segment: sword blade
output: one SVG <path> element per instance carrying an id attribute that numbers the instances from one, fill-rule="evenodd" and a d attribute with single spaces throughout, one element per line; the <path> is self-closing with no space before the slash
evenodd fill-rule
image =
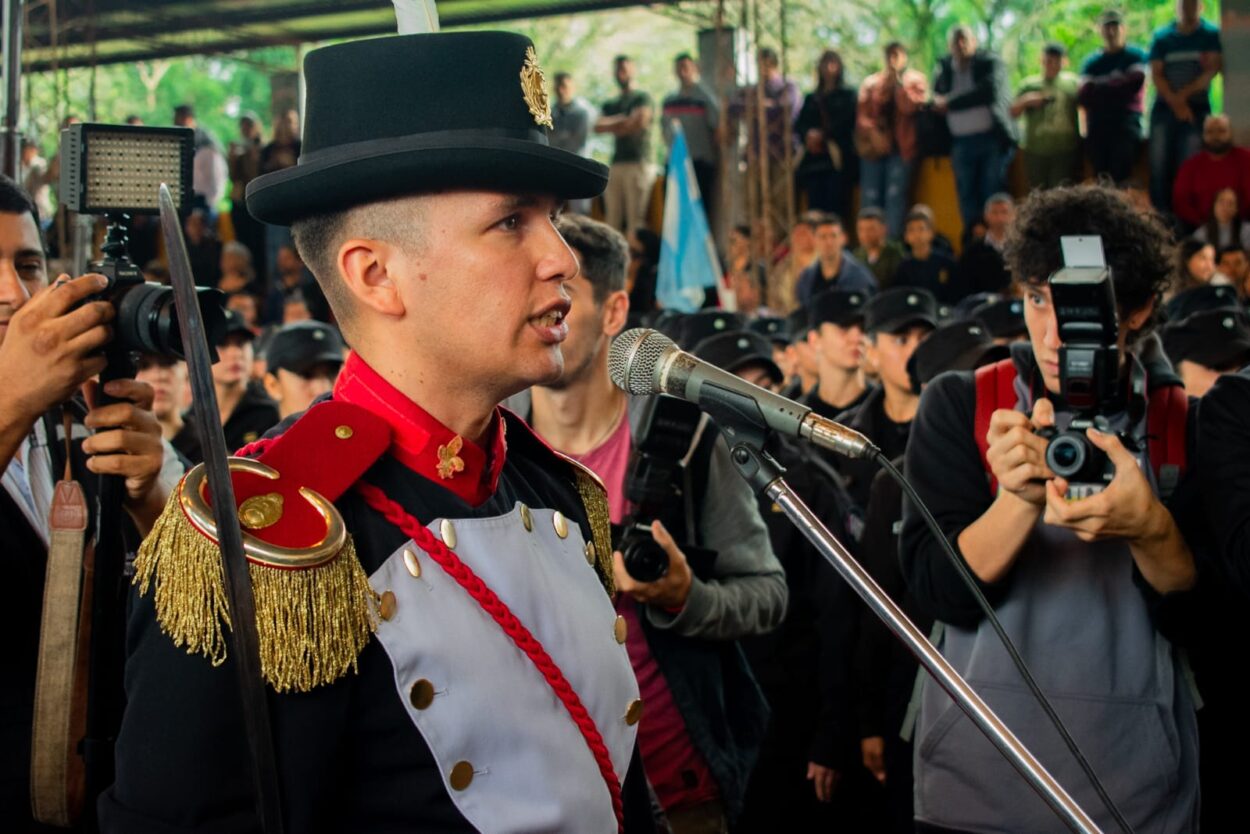
<path id="1" fill-rule="evenodd" d="M 192 408 L 206 454 L 205 465 L 219 545 L 222 554 L 231 619 L 231 649 L 237 670 L 260 821 L 264 833 L 277 834 L 282 831 L 281 811 L 275 753 L 273 749 L 265 685 L 260 672 L 259 648 L 253 592 L 246 560 L 227 459 L 229 455 L 219 415 L 206 332 L 180 222 L 171 193 L 164 183 L 159 188 L 160 221 L 169 261 L 171 282 L 193 396 Z"/>

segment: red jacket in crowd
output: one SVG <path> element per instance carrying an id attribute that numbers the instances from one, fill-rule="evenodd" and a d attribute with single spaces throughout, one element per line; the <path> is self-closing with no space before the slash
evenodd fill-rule
<path id="1" fill-rule="evenodd" d="M 1210 219 L 1216 195 L 1226 188 L 1233 188 L 1237 194 L 1238 204 L 1242 217 L 1247 217 L 1250 210 L 1250 150 L 1234 146 L 1226 155 L 1217 158 L 1204 149 L 1185 161 L 1180 168 L 1174 183 L 1172 205 L 1174 213 L 1185 223 L 1192 227 L 1200 226 Z"/>

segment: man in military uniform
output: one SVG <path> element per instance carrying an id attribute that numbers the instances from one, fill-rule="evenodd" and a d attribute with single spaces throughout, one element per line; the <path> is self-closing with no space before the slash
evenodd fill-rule
<path id="1" fill-rule="evenodd" d="M 498 402 L 561 375 L 569 300 L 564 287 L 578 265 L 554 225 L 561 200 L 600 194 L 608 174 L 602 165 L 549 147 L 543 129 L 551 123 L 542 72 L 529 39 L 503 32 L 399 36 L 337 45 L 311 52 L 305 63 L 309 105 L 299 165 L 256 179 L 248 188 L 249 211 L 264 223 L 291 224 L 295 243 L 324 290 L 352 350 L 330 397 L 244 451 L 255 459 L 232 461 L 238 516 L 244 527 L 286 830 L 298 832 L 483 831 L 610 832 L 651 821 L 633 750 L 641 704 L 613 605 L 607 506 L 601 484 L 584 469 L 551 451 Z M 117 781 L 100 802 L 103 831 L 257 830 L 234 664 L 225 647 L 221 578 L 198 469 L 189 474 L 139 554 L 127 671 L 128 709 L 117 745 Z"/>

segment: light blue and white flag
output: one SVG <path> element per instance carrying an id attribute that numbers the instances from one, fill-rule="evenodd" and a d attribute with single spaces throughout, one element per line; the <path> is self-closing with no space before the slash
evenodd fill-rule
<path id="1" fill-rule="evenodd" d="M 706 287 L 720 287 L 721 267 L 707 219 L 685 138 L 679 123 L 673 120 L 673 137 L 668 166 L 663 219 L 663 229 L 656 292 L 657 300 L 663 308 L 684 312 L 694 312 L 703 305 Z"/>

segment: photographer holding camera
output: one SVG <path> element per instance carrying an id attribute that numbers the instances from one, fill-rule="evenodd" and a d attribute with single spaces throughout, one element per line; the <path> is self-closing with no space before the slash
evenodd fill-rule
<path id="1" fill-rule="evenodd" d="M 626 644 L 646 708 L 639 726 L 638 742 L 647 779 L 672 831 L 725 831 L 741 809 L 745 788 L 767 725 L 768 709 L 736 640 L 777 628 L 786 610 L 786 581 L 749 487 L 733 470 L 727 447 L 711 426 L 700 424 L 688 445 L 687 466 L 672 468 L 686 478 L 683 490 L 697 541 L 684 541 L 691 530 L 669 529 L 657 519 L 650 523 L 650 535 L 666 557 L 660 578 L 645 582 L 627 572 L 622 543 L 614 555 L 618 621 L 617 639 Z M 628 253 L 623 237 L 608 226 L 578 215 L 566 215 L 559 222 L 559 230 L 578 257 L 580 274 L 565 285 L 574 302 L 567 320 L 569 335 L 563 345 L 566 369 L 557 383 L 531 388 L 529 404 L 515 397 L 513 403 L 547 442 L 587 466 L 606 483 L 611 519 L 617 525 L 632 513 L 626 494 L 632 451 L 643 441 L 642 414 L 654 400 L 630 398 L 611 382 L 606 361 L 611 340 L 624 327 L 628 310 L 624 284 Z M 693 548 L 715 552 L 714 558 L 697 560 Z"/>
<path id="2" fill-rule="evenodd" d="M 1176 449 L 1160 452 L 1156 437 L 1186 443 L 1185 398 L 1174 373 L 1149 350 L 1129 350 L 1148 334 L 1156 304 L 1168 281 L 1169 236 L 1154 217 L 1140 214 L 1109 188 L 1082 186 L 1033 193 L 1006 241 L 1005 259 L 1024 290 L 1029 343 L 1013 344 L 1011 358 L 976 373 L 945 373 L 924 389 L 906 457 L 907 475 L 978 582 L 1039 683 L 1126 818 L 1137 830 L 1192 831 L 1198 813 L 1197 736 L 1193 699 L 1176 650 L 1161 630 L 1196 580 L 1194 558 L 1172 514 L 1196 487 L 1193 469 L 1179 477 Z M 944 625 L 937 644 L 948 659 L 1101 827 L 1113 827 L 1108 811 L 1050 724 L 915 507 L 907 503 L 900 545 L 903 572 L 914 598 Z M 1052 831 L 1058 825 L 1050 810 L 938 687 L 925 680 L 915 738 L 916 817 L 919 831 Z M 1083 434 L 1064 441 L 1092 460 L 1104 453 L 1115 474 L 1096 494 L 1073 498 L 1085 486 L 1054 475 L 1065 462 L 1039 431 L 1068 428 L 1085 391 L 1067 382 L 1078 378 L 1080 351 L 1107 365 L 1089 388 L 1110 390 Z M 1060 304 L 1061 236 L 1101 236 L 1110 273 L 1081 287 L 1102 290 L 1114 306 Z M 1081 319 L 1104 340 L 1092 347 L 1061 339 L 1060 328 L 1074 311 L 1111 324 L 1111 330 Z"/>
<path id="3" fill-rule="evenodd" d="M 113 305 L 91 298 L 106 286 L 101 275 L 61 276 L 50 286 L 35 204 L 10 178 L 0 176 L 0 391 L 0 464 L 4 488 L 0 493 L 0 541 L 5 542 L 7 588 L 0 625 L 6 635 L 15 636 L 16 656 L 7 668 L 0 691 L 0 710 L 5 716 L 0 742 L 0 818 L 24 831 L 31 820 L 31 745 L 45 580 L 51 537 L 49 515 L 53 508 L 54 484 L 67 470 L 81 483 L 90 509 L 98 474 L 125 477 L 126 509 L 141 534 L 148 531 L 181 471 L 161 472 L 167 459 L 159 424 L 151 412 L 153 393 L 147 383 L 117 379 L 103 387 L 118 402 L 90 408 L 77 393 L 106 367 L 101 351 L 112 335 Z M 65 440 L 62 411 L 71 423 L 70 440 Z"/>

